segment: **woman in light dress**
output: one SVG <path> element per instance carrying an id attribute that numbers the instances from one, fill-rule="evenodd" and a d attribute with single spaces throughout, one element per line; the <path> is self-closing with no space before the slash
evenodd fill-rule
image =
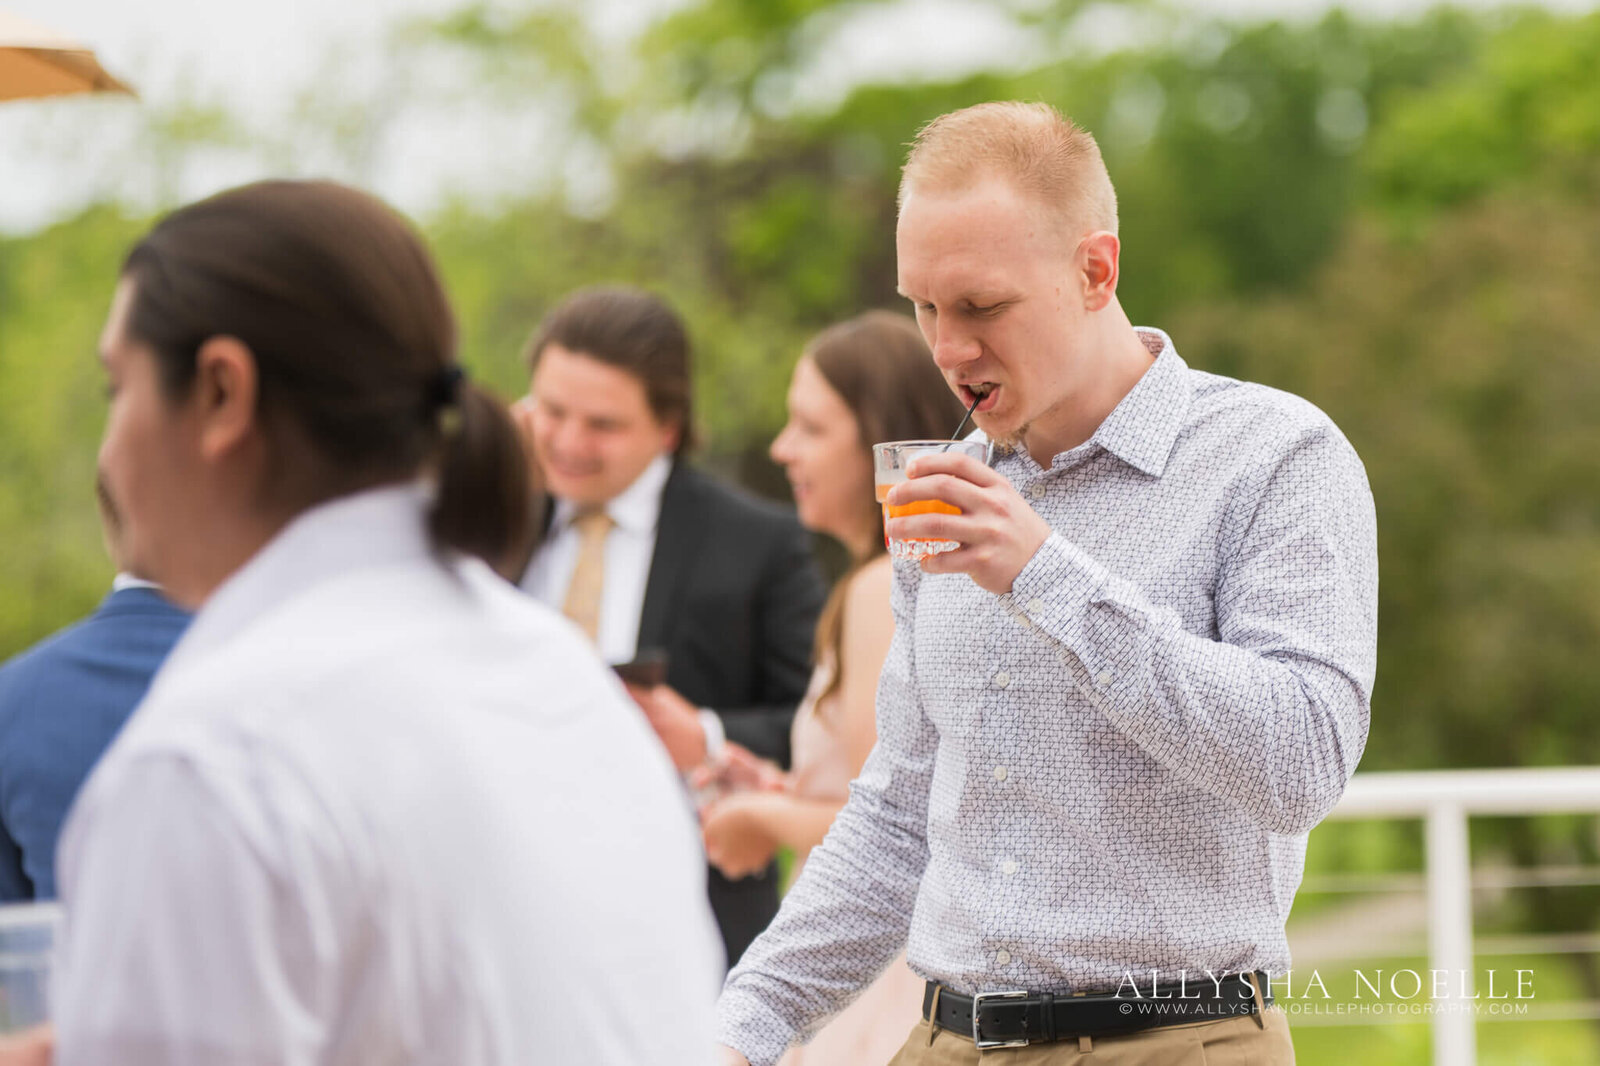
<path id="1" fill-rule="evenodd" d="M 891 568 L 884 546 L 881 506 L 875 500 L 871 445 L 879 441 L 942 438 L 960 422 L 964 410 L 941 377 L 914 322 L 898 314 L 876 310 L 831 327 L 812 340 L 796 366 L 787 399 L 788 420 L 770 450 L 789 478 L 801 523 L 839 541 L 849 552 L 850 567 L 834 588 L 818 624 L 811 686 L 796 715 L 792 735 L 793 769 L 788 774 L 731 743 L 718 770 L 702 772 L 700 783 L 721 795 L 702 810 L 706 848 L 711 861 L 732 878 L 761 869 L 779 847 L 793 850 L 796 876 L 812 847 L 822 841 L 875 741 L 875 691 L 894 628 L 889 600 Z M 892 1057 L 919 1019 L 923 984 L 908 968 L 903 953 L 853 1004 L 827 1024 L 805 1047 L 790 1050 L 780 1066 L 880 1066 Z"/>

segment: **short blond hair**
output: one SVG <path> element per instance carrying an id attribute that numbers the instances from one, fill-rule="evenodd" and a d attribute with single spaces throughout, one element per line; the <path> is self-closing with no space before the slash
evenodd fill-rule
<path id="1" fill-rule="evenodd" d="M 1116 196 L 1095 138 L 1047 104 L 1007 101 L 983 103 L 937 117 L 917 132 L 903 170 L 896 204 L 902 206 L 912 186 L 943 191 L 963 191 L 988 178 L 1000 178 L 1059 214 L 1063 221 L 1083 232 L 1099 230 L 1117 232 Z"/>

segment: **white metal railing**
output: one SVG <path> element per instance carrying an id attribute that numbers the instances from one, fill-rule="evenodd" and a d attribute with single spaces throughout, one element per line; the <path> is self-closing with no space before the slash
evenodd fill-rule
<path id="1" fill-rule="evenodd" d="M 1600 813 L 1600 766 L 1456 771 L 1359 773 L 1329 818 L 1343 820 L 1422 819 L 1425 826 L 1426 885 L 1430 968 L 1452 975 L 1453 994 L 1471 998 L 1474 955 L 1468 818 L 1472 816 L 1510 816 L 1567 813 Z M 1476 1033 L 1473 1013 L 1466 1011 L 1436 1011 L 1432 1014 L 1434 1066 L 1473 1066 L 1476 1062 Z"/>

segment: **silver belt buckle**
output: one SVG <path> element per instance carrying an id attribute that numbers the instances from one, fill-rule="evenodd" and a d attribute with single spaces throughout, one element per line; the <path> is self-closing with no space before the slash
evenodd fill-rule
<path id="1" fill-rule="evenodd" d="M 991 1049 L 1024 1047 L 1029 1045 L 1030 1041 L 1027 1037 L 1010 1040 L 987 1040 L 982 1037 L 980 1030 L 980 1014 L 983 1003 L 987 1000 L 1012 999 L 1025 999 L 1029 994 L 1025 989 L 999 992 L 976 993 L 973 998 L 972 1038 L 976 1048 L 980 1050 Z"/>

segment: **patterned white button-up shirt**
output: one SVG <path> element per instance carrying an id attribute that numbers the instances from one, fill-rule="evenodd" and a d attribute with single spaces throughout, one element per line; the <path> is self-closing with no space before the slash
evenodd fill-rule
<path id="1" fill-rule="evenodd" d="M 893 597 L 896 631 L 878 689 L 878 742 L 825 842 L 815 850 L 773 925 L 729 977 L 719 1006 L 721 1039 L 763 1066 L 845 1004 L 906 946 L 913 970 L 959 991 L 1114 989 L 1132 973 L 1144 986 L 1187 973 L 1288 969 L 1284 927 L 1303 869 L 1306 834 L 1337 802 L 1364 749 L 1375 664 L 1377 584 L 1374 507 L 1362 465 L 1346 439 L 1317 407 L 1280 391 L 1189 369 L 1160 331 L 1143 331 L 1157 359 L 1091 438 L 1042 469 L 1024 450 L 995 454 L 994 464 L 1055 530 L 1003 596 L 986 592 L 964 574 L 924 575 L 914 564 L 896 563 Z"/>

